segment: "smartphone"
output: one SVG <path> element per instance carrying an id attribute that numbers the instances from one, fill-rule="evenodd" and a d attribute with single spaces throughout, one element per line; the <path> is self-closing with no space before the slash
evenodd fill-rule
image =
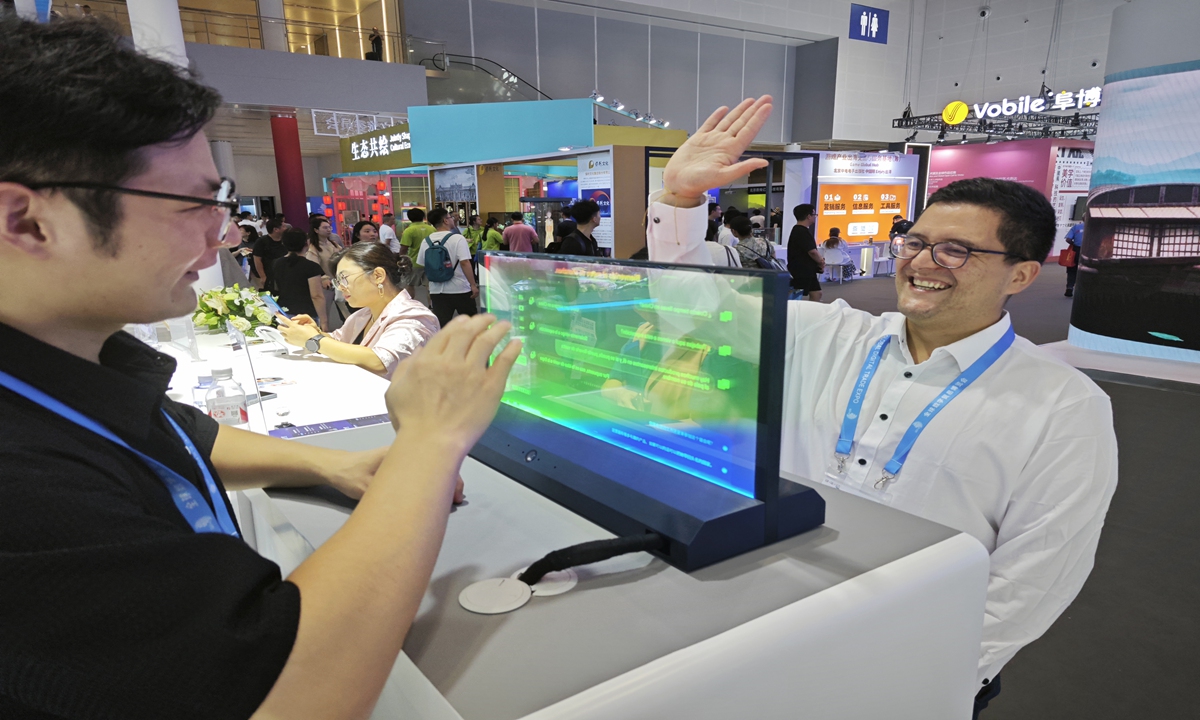
<path id="1" fill-rule="evenodd" d="M 286 318 L 291 319 L 292 315 L 284 311 L 277 302 L 276 300 L 269 295 L 264 294 L 260 297 L 264 303 L 273 314 L 279 314 Z"/>

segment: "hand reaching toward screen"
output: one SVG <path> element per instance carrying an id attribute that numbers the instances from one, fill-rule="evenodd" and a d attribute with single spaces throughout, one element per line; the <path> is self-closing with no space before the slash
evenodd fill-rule
<path id="1" fill-rule="evenodd" d="M 521 349 L 520 341 L 511 341 L 488 367 L 488 357 L 512 327 L 509 322 L 497 322 L 492 314 L 456 317 L 408 359 L 399 365 L 385 396 L 389 414 L 398 432 L 409 435 L 408 441 L 451 449 L 462 456 L 473 446 L 494 417 L 510 371 Z"/>
<path id="2" fill-rule="evenodd" d="M 727 107 L 718 108 L 688 140 L 675 151 L 664 170 L 664 188 L 678 199 L 698 199 L 708 189 L 728 184 L 752 171 L 767 166 L 767 159 L 753 158 L 738 162 L 741 156 L 753 141 L 772 111 L 772 98 L 766 94 L 756 100 L 745 99 L 730 111 Z"/>

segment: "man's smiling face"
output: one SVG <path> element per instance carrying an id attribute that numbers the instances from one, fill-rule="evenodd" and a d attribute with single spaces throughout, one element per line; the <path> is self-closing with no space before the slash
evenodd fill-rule
<path id="1" fill-rule="evenodd" d="M 935 263 L 930 249 L 926 248 L 913 259 L 896 259 L 896 284 L 899 311 L 915 326 L 946 331 L 961 328 L 981 329 L 998 319 L 1008 297 L 1024 289 L 1037 276 L 1038 262 L 1011 262 L 1003 255 L 972 253 L 963 266 L 956 269 L 947 269 Z M 907 236 L 931 245 L 944 242 L 954 242 L 970 249 L 1001 251 L 1007 250 L 999 238 L 1001 215 L 997 211 L 977 205 L 941 202 L 929 206 Z"/>

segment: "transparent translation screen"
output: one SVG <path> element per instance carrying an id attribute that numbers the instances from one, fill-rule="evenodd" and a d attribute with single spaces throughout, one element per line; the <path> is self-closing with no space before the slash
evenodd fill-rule
<path id="1" fill-rule="evenodd" d="M 486 310 L 513 324 L 512 336 L 523 341 L 523 351 L 507 383 L 503 403 L 753 498 L 758 401 L 758 356 L 761 339 L 763 279 L 754 276 L 678 268 L 666 269 L 522 257 L 488 255 L 482 273 Z"/>

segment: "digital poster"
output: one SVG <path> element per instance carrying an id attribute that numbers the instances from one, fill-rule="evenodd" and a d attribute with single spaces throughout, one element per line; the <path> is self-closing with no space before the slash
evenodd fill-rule
<path id="1" fill-rule="evenodd" d="M 1105 103 L 1099 123 L 1069 340 L 1074 345 L 1097 350 L 1195 362 L 1200 362 L 1200 121 L 1200 69 L 1180 70 L 1178 65 L 1126 73 L 1104 85 Z"/>

